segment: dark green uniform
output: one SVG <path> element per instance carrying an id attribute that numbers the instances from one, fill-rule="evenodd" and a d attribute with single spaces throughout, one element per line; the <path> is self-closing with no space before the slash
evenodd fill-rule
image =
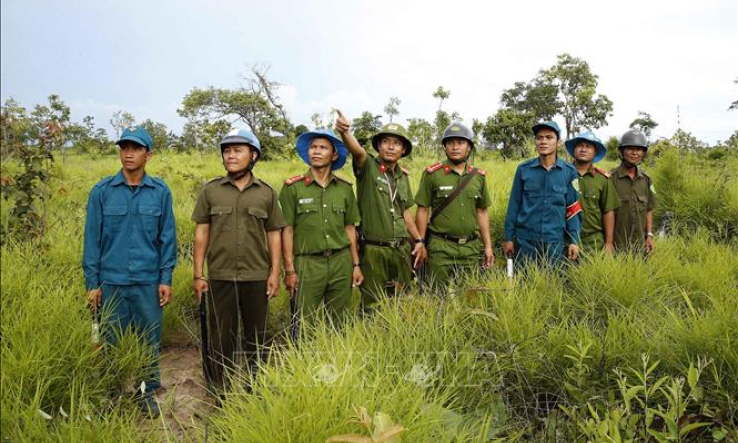
<path id="1" fill-rule="evenodd" d="M 264 344 L 268 306 L 266 291 L 266 282 L 270 269 L 270 261 L 265 232 L 282 229 L 285 224 L 276 193 L 270 186 L 252 175 L 251 181 L 241 191 L 228 176 L 209 181 L 202 189 L 191 218 L 196 224 L 210 224 L 210 234 L 207 257 L 210 290 L 211 294 L 206 299 L 208 307 L 212 361 L 208 362 L 215 386 L 225 387 L 227 381 L 226 373 L 235 367 L 236 351 L 244 352 L 252 372 L 256 367 L 255 363 L 260 355 L 258 346 Z M 239 315 L 243 326 L 243 348 L 239 350 Z"/>
<path id="2" fill-rule="evenodd" d="M 350 182 L 332 174 L 325 188 L 316 182 L 308 170 L 307 174 L 294 177 L 286 181 L 279 198 L 287 225 L 293 226 L 293 250 L 295 257 L 295 270 L 299 277 L 299 284 L 297 294 L 297 308 L 303 319 L 313 314 L 324 302 L 334 320 L 341 322 L 350 306 L 353 265 L 349 248 L 350 242 L 345 230 L 345 225 L 356 225 L 359 221 L 359 212 Z"/>
<path id="3" fill-rule="evenodd" d="M 636 167 L 635 175 L 631 178 L 627 167 L 622 164 L 611 172 L 611 178 L 617 193 L 621 206 L 616 210 L 615 233 L 615 247 L 620 250 L 640 250 L 645 247 L 646 227 L 646 214 L 657 206 L 656 194 L 650 177 L 640 168 Z"/>
<path id="4" fill-rule="evenodd" d="M 461 272 L 472 272 L 480 266 L 480 252 L 485 248 L 480 234 L 476 208 L 489 208 L 491 201 L 486 182 L 486 172 L 479 170 L 463 190 L 433 221 L 427 228 L 430 233 L 426 247 L 428 252 L 428 260 L 426 266 L 429 282 L 436 287 L 445 288 L 452 276 Z M 427 167 L 423 174 L 416 197 L 416 203 L 420 206 L 433 209 L 439 207 L 457 187 L 463 178 L 473 170 L 472 166 L 465 167 L 462 175 L 453 170 L 451 162 L 447 161 Z"/>
<path id="5" fill-rule="evenodd" d="M 407 227 L 403 217 L 404 210 L 411 208 L 414 204 L 407 171 L 395 164 L 394 172 L 384 165 L 379 158 L 369 152 L 361 168 L 354 166 L 354 173 L 357 178 L 357 199 L 362 221 L 361 226 L 366 237 L 366 244 L 361 261 L 361 267 L 365 280 L 361 287 L 362 297 L 362 309 L 367 312 L 375 305 L 380 294 L 392 287 L 392 294 L 395 289 L 407 287 L 411 280 L 411 251 Z"/>
<path id="6" fill-rule="evenodd" d="M 579 174 L 578 186 L 579 198 L 582 208 L 582 227 L 580 244 L 586 248 L 597 250 L 603 248 L 605 239 L 604 234 L 603 215 L 620 207 L 620 202 L 613 183 L 610 179 L 610 174 L 599 168 L 592 166 L 584 175 Z"/>

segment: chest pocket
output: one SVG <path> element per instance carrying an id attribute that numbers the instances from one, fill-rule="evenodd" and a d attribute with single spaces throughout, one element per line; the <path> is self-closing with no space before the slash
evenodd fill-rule
<path id="1" fill-rule="evenodd" d="M 554 185 L 552 188 L 552 194 L 549 198 L 549 203 L 553 204 L 557 206 L 564 206 L 566 201 L 566 196 L 567 190 L 566 186 L 558 185 Z"/>
<path id="2" fill-rule="evenodd" d="M 222 232 L 229 231 L 232 229 L 231 220 L 232 220 L 233 208 L 229 206 L 213 206 L 210 211 L 211 219 L 211 223 L 214 230 Z"/>
<path id="3" fill-rule="evenodd" d="M 297 218 L 296 223 L 301 227 L 315 227 L 320 225 L 320 216 L 319 205 L 316 203 L 309 204 L 298 204 L 296 210 L 297 214 Z"/>
<path id="4" fill-rule="evenodd" d="M 103 207 L 103 221 L 105 230 L 117 231 L 121 230 L 124 224 L 126 216 L 128 213 L 128 207 L 123 205 L 112 205 Z"/>
<path id="5" fill-rule="evenodd" d="M 139 205 L 138 212 L 141 217 L 142 221 L 143 228 L 148 231 L 153 231 L 157 230 L 159 225 L 161 216 L 162 214 L 161 207 L 157 206 L 143 205 Z"/>

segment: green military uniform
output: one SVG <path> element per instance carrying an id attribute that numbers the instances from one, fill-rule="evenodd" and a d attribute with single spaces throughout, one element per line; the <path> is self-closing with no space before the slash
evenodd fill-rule
<path id="1" fill-rule="evenodd" d="M 579 174 L 578 186 L 579 198 L 582 208 L 582 229 L 579 243 L 586 248 L 596 250 L 601 249 L 604 245 L 605 238 L 604 236 L 603 215 L 620 207 L 620 202 L 613 183 L 610 179 L 610 174 L 599 168 L 593 166 L 584 174 Z"/>
<path id="2" fill-rule="evenodd" d="M 621 205 L 615 212 L 615 247 L 620 250 L 638 250 L 644 247 L 646 233 L 646 214 L 657 206 L 657 200 L 655 190 L 650 177 L 640 168 L 636 167 L 635 177 L 631 178 L 628 168 L 622 163 L 618 168 L 611 171 L 611 178 L 617 193 Z"/>
<path id="3" fill-rule="evenodd" d="M 299 284 L 297 292 L 297 308 L 303 318 L 308 318 L 325 303 L 334 320 L 340 322 L 350 308 L 353 265 L 349 247 L 351 243 L 346 234 L 345 226 L 359 224 L 359 212 L 351 183 L 332 174 L 327 185 L 323 187 L 315 181 L 309 171 L 304 175 L 300 175 L 285 181 L 279 199 L 287 225 L 293 226 L 293 250 L 295 257 L 295 270 L 299 277 Z"/>
<path id="4" fill-rule="evenodd" d="M 357 178 L 357 199 L 362 221 L 361 225 L 366 238 L 366 243 L 361 262 L 361 267 L 364 277 L 364 282 L 361 287 L 362 297 L 362 309 L 367 312 L 377 303 L 379 295 L 391 286 L 395 288 L 405 288 L 410 282 L 412 277 L 411 268 L 411 250 L 408 231 L 403 216 L 405 210 L 411 208 L 414 204 L 407 171 L 396 164 L 393 172 L 375 155 L 369 153 L 360 169 L 354 163 L 354 173 Z"/>
<path id="5" fill-rule="evenodd" d="M 456 273 L 473 271 L 480 266 L 480 252 L 485 248 L 480 235 L 476 208 L 487 208 L 492 204 L 486 182 L 486 172 L 478 169 L 476 174 L 457 197 L 439 214 L 427 228 L 430 233 L 426 247 L 428 252 L 428 260 L 426 266 L 429 282 L 434 286 L 441 288 L 446 287 L 450 278 Z M 473 171 L 474 167 L 466 165 L 462 174 L 457 173 L 453 168 L 451 162 L 447 160 L 427 167 L 423 174 L 416 197 L 416 205 L 433 209 L 439 207 L 457 187 L 464 177 Z"/>

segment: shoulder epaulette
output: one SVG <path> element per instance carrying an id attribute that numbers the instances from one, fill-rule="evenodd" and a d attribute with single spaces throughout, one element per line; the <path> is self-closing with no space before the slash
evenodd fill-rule
<path id="1" fill-rule="evenodd" d="M 401 166 L 400 168 L 402 172 L 409 176 L 410 175 L 410 171 L 407 169 Z"/>
<path id="2" fill-rule="evenodd" d="M 610 173 L 598 167 L 593 168 L 599 173 L 607 178 L 611 177 L 610 176 Z"/>
<path id="3" fill-rule="evenodd" d="M 537 161 L 537 157 L 535 157 L 524 161 L 519 165 L 521 166 L 526 166 L 533 163 Z"/>
<path id="4" fill-rule="evenodd" d="M 349 185 L 350 186 L 354 185 L 353 184 L 352 182 L 345 178 L 341 177 L 337 175 L 334 175 L 335 179 L 339 181 Z"/>
<path id="5" fill-rule="evenodd" d="M 468 172 L 470 173 L 475 170 L 476 170 L 478 174 L 482 176 L 486 176 L 487 172 L 484 170 L 483 169 L 472 166 L 469 166 L 468 168 Z"/>
<path id="6" fill-rule="evenodd" d="M 288 186 L 298 182 L 304 179 L 304 175 L 302 174 L 301 174 L 290 178 L 284 181 L 284 184 Z"/>
<path id="7" fill-rule="evenodd" d="M 206 182 L 206 185 L 217 181 L 222 179 L 224 177 L 222 176 L 218 176 Z"/>
<path id="8" fill-rule="evenodd" d="M 431 173 L 432 173 L 442 168 L 443 164 L 442 162 L 438 162 L 434 164 L 427 167 L 426 168 L 426 172 Z"/>

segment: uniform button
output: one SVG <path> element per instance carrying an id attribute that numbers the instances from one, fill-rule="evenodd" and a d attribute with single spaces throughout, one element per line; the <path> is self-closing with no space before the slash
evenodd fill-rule
<path id="1" fill-rule="evenodd" d="M 462 208 L 464 205 L 464 203 L 461 203 Z"/>
<path id="2" fill-rule="evenodd" d="M 328 223 L 328 219 L 324 219 L 324 222 L 327 223 Z"/>
<path id="3" fill-rule="evenodd" d="M 329 235 L 324 236 L 327 238 L 328 238 L 331 236 Z"/>
<path id="4" fill-rule="evenodd" d="M 324 209 L 326 207 L 328 206 L 325 204 L 323 204 Z"/>

